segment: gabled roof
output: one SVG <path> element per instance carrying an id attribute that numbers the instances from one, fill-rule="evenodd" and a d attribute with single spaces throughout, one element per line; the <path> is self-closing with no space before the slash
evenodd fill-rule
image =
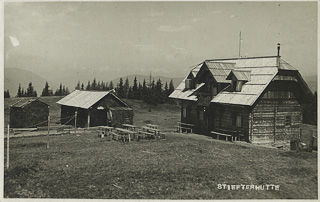
<path id="1" fill-rule="evenodd" d="M 205 61 L 205 63 L 210 71 L 212 75 L 216 81 L 216 82 L 221 83 L 230 83 L 230 81 L 226 80 L 227 76 L 230 72 L 231 70 L 235 68 L 235 63 L 227 62 L 215 62 Z"/>
<path id="2" fill-rule="evenodd" d="M 111 93 L 113 91 L 86 91 L 76 90 L 71 93 L 57 102 L 57 104 L 68 106 L 77 107 L 87 109 L 89 108 L 106 96 L 108 95 L 112 95 L 126 106 L 128 107 L 128 105 L 122 101 L 116 96 Z"/>
<path id="3" fill-rule="evenodd" d="M 241 92 L 235 92 L 221 91 L 212 99 L 211 103 L 218 103 L 242 105 L 252 106 L 272 80 L 277 74 L 279 69 L 284 70 L 296 71 L 298 70 L 281 58 L 276 56 L 268 56 L 266 57 L 242 58 L 207 60 L 195 67 L 197 68 L 197 73 L 202 67 L 204 63 L 207 66 L 214 78 L 219 83 L 230 83 L 230 74 L 232 74 L 239 80 L 248 81 L 242 85 Z M 196 89 L 192 89 L 185 91 L 184 86 L 185 79 L 169 97 L 173 98 L 196 101 L 198 98 L 192 93 Z"/>
<path id="4" fill-rule="evenodd" d="M 10 106 L 13 107 L 18 108 L 22 108 L 32 103 L 33 102 L 37 101 L 45 104 L 48 106 L 49 106 L 47 103 L 43 102 L 38 99 L 32 99 L 28 100 L 20 100 L 12 105 Z"/>
<path id="5" fill-rule="evenodd" d="M 239 105 L 243 105 L 252 106 L 272 80 L 275 76 L 279 70 L 275 67 L 271 67 L 265 68 L 257 67 L 259 68 L 250 68 L 251 72 L 251 80 L 243 84 L 241 91 L 242 92 L 231 92 L 223 91 L 221 92 L 210 101 L 213 103 L 234 104 Z M 242 71 L 240 70 L 245 70 L 245 68 L 241 69 L 238 70 Z"/>
<path id="6" fill-rule="evenodd" d="M 226 79 L 228 80 L 232 80 L 232 75 L 236 77 L 235 78 L 239 81 L 250 81 L 251 79 L 251 70 L 245 70 L 233 69 L 235 70 L 231 70 L 230 74 L 228 75 Z"/>

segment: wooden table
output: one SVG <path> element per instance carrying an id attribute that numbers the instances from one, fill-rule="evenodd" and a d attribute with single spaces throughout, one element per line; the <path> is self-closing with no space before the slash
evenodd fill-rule
<path id="1" fill-rule="evenodd" d="M 133 135 L 134 136 L 137 132 L 121 128 L 116 128 L 117 131 L 119 135 L 128 136 L 128 140 L 130 143 L 131 139 L 131 136 L 129 135 Z"/>
<path id="2" fill-rule="evenodd" d="M 99 126 L 99 131 L 103 131 L 105 135 L 109 136 L 110 132 L 111 131 L 113 131 L 111 130 L 115 128 L 108 126 Z M 102 138 L 105 136 L 101 134 L 101 138 Z"/>
<path id="3" fill-rule="evenodd" d="M 151 132 L 155 134 L 156 136 L 158 134 L 159 136 L 160 130 L 159 129 L 151 128 L 147 126 L 142 126 L 142 130 L 147 132 Z"/>
<path id="4" fill-rule="evenodd" d="M 155 129 L 158 129 L 158 125 L 148 124 L 146 124 L 147 127 Z"/>
<path id="5" fill-rule="evenodd" d="M 133 131 L 137 130 L 135 129 L 138 127 L 130 124 L 122 124 L 122 126 L 126 129 Z"/>
<path id="6" fill-rule="evenodd" d="M 115 128 L 108 126 L 99 126 L 99 130 L 101 130 L 105 132 L 105 134 L 107 134 L 111 131 L 113 131 L 111 130 Z"/>

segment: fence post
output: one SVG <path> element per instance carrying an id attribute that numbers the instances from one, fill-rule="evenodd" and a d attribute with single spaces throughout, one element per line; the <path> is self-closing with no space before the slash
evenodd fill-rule
<path id="1" fill-rule="evenodd" d="M 49 148 L 49 142 L 50 128 L 50 115 L 48 115 L 48 133 L 47 137 L 48 135 L 47 140 L 47 148 Z"/>
<path id="2" fill-rule="evenodd" d="M 10 130 L 10 126 L 8 123 L 7 141 L 7 157 L 6 166 L 8 170 L 9 168 L 9 140 Z"/>
<path id="3" fill-rule="evenodd" d="M 76 135 L 77 122 L 77 111 L 75 111 L 75 133 Z"/>

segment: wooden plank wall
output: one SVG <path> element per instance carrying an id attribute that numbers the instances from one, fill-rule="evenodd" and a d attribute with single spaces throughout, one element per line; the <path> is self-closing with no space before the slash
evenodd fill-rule
<path id="1" fill-rule="evenodd" d="M 217 129 L 236 130 L 241 130 L 243 135 L 245 136 L 245 140 L 249 142 L 249 108 L 244 107 L 240 106 L 222 105 L 215 105 L 213 109 L 212 110 L 213 119 L 210 121 L 214 123 L 213 124 L 211 130 Z M 235 113 L 239 114 L 242 118 L 242 127 L 238 127 L 234 125 L 232 125 L 232 115 Z"/>
<path id="2" fill-rule="evenodd" d="M 293 139 L 299 139 L 300 131 L 300 126 L 302 122 L 302 110 L 300 105 L 297 100 L 263 100 L 262 98 L 254 108 L 252 112 L 252 143 L 269 143 L 281 141 L 289 141 Z M 286 117 L 291 115 L 291 126 L 286 126 Z"/>

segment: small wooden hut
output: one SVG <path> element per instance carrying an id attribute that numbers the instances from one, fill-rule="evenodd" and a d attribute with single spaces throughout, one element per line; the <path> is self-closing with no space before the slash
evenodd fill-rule
<path id="1" fill-rule="evenodd" d="M 10 127 L 13 128 L 33 128 L 39 126 L 47 126 L 48 124 L 47 119 L 48 121 L 49 109 L 49 105 L 37 99 L 33 99 L 29 100 L 22 100 L 10 106 Z"/>
<path id="2" fill-rule="evenodd" d="M 114 96 L 113 91 L 89 91 L 75 90 L 73 92 L 57 102 L 57 103 L 61 105 L 61 124 L 68 125 L 77 125 L 77 127 L 81 127 L 106 126 L 106 125 L 118 127 L 125 123 L 129 124 L 133 124 L 133 110 L 123 101 L 115 95 Z M 75 121 L 75 116 L 77 117 Z"/>

